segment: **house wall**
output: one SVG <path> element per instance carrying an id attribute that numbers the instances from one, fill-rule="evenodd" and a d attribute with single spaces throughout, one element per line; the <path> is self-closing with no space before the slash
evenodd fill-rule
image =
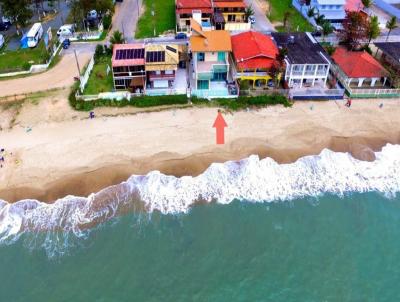
<path id="1" fill-rule="evenodd" d="M 285 78 L 290 88 L 295 87 L 302 88 L 304 85 L 304 80 L 307 84 L 307 86 L 311 85 L 311 87 L 318 83 L 323 83 L 325 86 L 329 75 L 330 64 L 291 64 L 288 62 L 286 62 L 286 66 Z"/>
<path id="2" fill-rule="evenodd" d="M 228 78 L 228 77 L 230 70 L 230 66 L 228 58 L 229 58 L 229 52 L 224 52 L 225 62 L 218 62 L 218 52 L 204 52 L 205 56 L 205 58 L 204 62 L 210 62 L 214 63 L 215 61 L 215 64 L 210 64 L 210 68 L 206 71 L 203 71 L 199 72 L 199 67 L 198 67 L 202 62 L 198 62 L 198 53 L 200 52 L 192 52 L 193 56 L 193 61 L 194 79 L 195 89 L 198 89 L 197 85 L 197 81 L 199 78 L 199 74 L 213 73 L 213 66 L 216 65 L 226 65 L 227 67 L 226 77 Z"/>

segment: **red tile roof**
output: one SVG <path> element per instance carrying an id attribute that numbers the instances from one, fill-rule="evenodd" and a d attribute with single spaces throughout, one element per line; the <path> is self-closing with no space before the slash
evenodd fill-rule
<path id="1" fill-rule="evenodd" d="M 246 6 L 244 2 L 242 1 L 234 1 L 236 2 L 229 1 L 225 1 L 223 2 L 214 2 L 214 6 L 218 8 L 245 8 Z"/>
<path id="2" fill-rule="evenodd" d="M 271 68 L 275 62 L 276 57 L 279 52 L 277 47 L 270 36 L 262 34 L 258 32 L 249 31 L 237 35 L 231 36 L 233 54 L 238 67 L 238 68 L 242 69 L 251 68 L 249 69 L 258 68 Z"/>
<path id="3" fill-rule="evenodd" d="M 179 8 L 175 11 L 179 14 L 187 14 L 191 15 L 193 12 L 193 10 L 199 10 L 204 14 L 211 14 L 213 12 L 212 8 L 203 8 L 199 9 L 189 8 Z"/>
<path id="4" fill-rule="evenodd" d="M 176 7 L 181 9 L 184 8 L 189 9 L 187 8 L 193 9 L 208 8 L 212 8 L 211 0 L 177 0 L 176 5 Z"/>
<path id="5" fill-rule="evenodd" d="M 116 54 L 117 50 L 126 49 L 143 49 L 144 51 L 144 44 L 142 43 L 134 43 L 130 44 L 115 44 L 113 47 L 112 66 L 115 67 L 130 66 L 145 65 L 145 60 L 144 58 L 134 59 L 129 59 L 117 60 L 116 58 Z"/>
<path id="6" fill-rule="evenodd" d="M 353 78 L 365 78 L 382 77 L 387 75 L 387 72 L 381 64 L 376 60 L 368 53 L 364 51 L 350 51 L 343 47 L 338 47 L 332 57 L 334 61 L 342 70 L 348 77 Z"/>
<path id="7" fill-rule="evenodd" d="M 345 9 L 345 10 L 352 11 L 359 11 L 364 8 L 363 7 L 361 0 L 346 0 Z"/>

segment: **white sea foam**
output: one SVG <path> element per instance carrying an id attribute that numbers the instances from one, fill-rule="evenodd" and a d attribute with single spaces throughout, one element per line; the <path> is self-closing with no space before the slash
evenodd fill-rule
<path id="1" fill-rule="evenodd" d="M 104 221 L 116 215 L 121 208 L 133 203 L 134 198 L 143 201 L 148 212 L 157 210 L 164 214 L 186 213 L 196 201 L 216 202 L 226 204 L 235 199 L 239 199 L 254 202 L 269 202 L 283 200 L 289 200 L 306 196 L 316 196 L 326 193 L 342 195 L 346 192 L 358 192 L 379 191 L 390 197 L 400 191 L 400 145 L 386 145 L 381 152 L 376 153 L 376 160 L 372 162 L 358 161 L 348 154 L 323 150 L 320 155 L 304 157 L 291 164 L 279 164 L 270 158 L 260 160 L 256 155 L 236 162 L 232 161 L 221 164 L 214 163 L 202 174 L 196 177 L 187 176 L 179 178 L 165 175 L 155 170 L 144 176 L 131 176 L 126 182 L 105 189 L 86 198 L 70 196 L 60 199 L 51 205 L 35 200 L 24 200 L 11 204 L 0 200 L 0 243 L 11 243 L 18 239 L 20 235 L 27 231 L 40 232 L 51 232 L 61 230 L 75 237 L 85 236 L 84 226 Z"/>

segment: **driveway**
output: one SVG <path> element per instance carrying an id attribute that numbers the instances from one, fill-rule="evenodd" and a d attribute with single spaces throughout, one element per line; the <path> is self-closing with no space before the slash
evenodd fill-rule
<path id="1" fill-rule="evenodd" d="M 268 32 L 275 31 L 275 28 L 267 18 L 265 8 L 263 8 L 263 4 L 265 4 L 265 0 L 245 0 L 247 6 L 252 6 L 253 10 L 254 10 L 254 14 L 256 21 L 256 23 L 252 25 L 252 29 L 262 32 Z"/>
<path id="2" fill-rule="evenodd" d="M 87 64 L 94 52 L 95 44 L 83 43 L 74 43 L 69 50 L 62 54 L 61 61 L 51 69 L 42 73 L 21 78 L 0 81 L 0 97 L 24 94 L 60 88 L 69 87 L 74 83 L 74 77 L 78 75 L 77 66 L 73 50 L 76 49 L 79 63 L 81 70 Z"/>
<path id="3" fill-rule="evenodd" d="M 139 18 L 140 12 L 142 5 L 142 0 L 123 0 L 123 2 L 116 2 L 115 9 L 115 13 L 113 18 L 113 22 L 112 31 L 118 30 L 123 33 L 127 41 L 128 42 L 132 42 L 135 34 L 137 22 Z"/>

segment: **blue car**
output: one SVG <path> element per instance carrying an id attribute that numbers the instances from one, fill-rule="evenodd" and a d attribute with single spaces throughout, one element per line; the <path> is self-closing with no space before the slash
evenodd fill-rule
<path id="1" fill-rule="evenodd" d="M 175 39 L 179 40 L 183 39 L 187 39 L 187 35 L 184 33 L 178 33 L 177 35 L 176 33 Z"/>
<path id="2" fill-rule="evenodd" d="M 71 43 L 69 39 L 64 39 L 62 43 L 62 45 L 63 49 L 68 49 Z"/>

